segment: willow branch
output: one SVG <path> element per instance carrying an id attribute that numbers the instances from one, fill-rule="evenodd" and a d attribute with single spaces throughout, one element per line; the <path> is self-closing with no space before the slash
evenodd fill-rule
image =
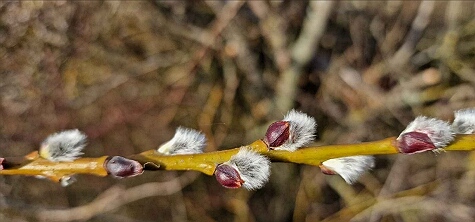
<path id="1" fill-rule="evenodd" d="M 0 171 L 0 175 L 14 175 L 37 176 L 43 176 L 57 182 L 64 176 L 79 174 L 88 174 L 98 176 L 107 176 L 108 173 L 104 165 L 108 157 L 109 156 L 105 156 L 97 158 L 82 158 L 69 162 L 53 162 L 39 157 L 38 153 L 36 151 L 19 160 L 11 161 L 9 160 L 15 158 L 5 158 L 2 164 L 4 169 Z"/>
<path id="2" fill-rule="evenodd" d="M 249 148 L 268 157 L 273 162 L 284 162 L 309 165 L 318 166 L 323 162 L 330 159 L 349 156 L 364 155 L 382 155 L 397 154 L 398 150 L 395 137 L 390 137 L 382 140 L 355 144 L 337 145 L 330 145 L 314 147 L 306 147 L 293 152 L 273 150 L 269 150 L 267 146 L 262 140 L 258 140 L 247 146 Z M 110 156 L 105 156 L 97 158 L 82 158 L 69 162 L 52 162 L 37 156 L 37 151 L 23 158 L 23 162 L 17 164 L 9 162 L 9 158 L 6 158 L 2 164 L 5 168 L 0 171 L 0 175 L 14 175 L 37 176 L 43 176 L 57 182 L 64 176 L 79 174 L 87 174 L 104 177 L 108 175 L 105 163 Z M 208 175 L 213 175 L 217 165 L 227 161 L 234 155 L 238 153 L 239 148 L 206 153 L 185 155 L 161 155 L 155 150 L 146 151 L 129 157 L 131 159 L 137 161 L 144 166 L 145 170 L 187 170 L 198 171 Z M 470 151 L 475 150 L 475 134 L 470 135 L 458 135 L 453 143 L 447 146 L 444 151 Z"/>
<path id="3" fill-rule="evenodd" d="M 379 141 L 367 142 L 357 144 L 335 145 L 328 145 L 324 146 L 303 148 L 293 152 L 272 150 L 269 150 L 266 145 L 262 140 L 258 140 L 250 144 L 248 147 L 268 157 L 274 162 L 285 162 L 318 166 L 324 161 L 330 159 L 348 156 L 365 155 L 382 155 L 397 154 L 398 150 L 396 146 L 396 137 L 391 137 Z M 238 152 L 239 148 L 232 149 L 207 153 L 187 155 L 177 155 L 167 156 L 158 154 L 155 150 L 150 150 L 130 157 L 128 157 L 141 163 L 145 166 L 149 164 L 153 164 L 160 170 L 192 170 L 201 172 L 209 175 L 213 174 L 216 166 L 221 163 L 228 161 L 230 157 Z M 444 150 L 449 151 L 468 151 L 475 150 L 475 135 L 458 135 L 453 143 L 447 146 Z"/>

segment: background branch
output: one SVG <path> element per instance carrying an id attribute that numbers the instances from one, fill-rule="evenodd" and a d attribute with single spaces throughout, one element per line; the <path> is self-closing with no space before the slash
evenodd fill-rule
<path id="1" fill-rule="evenodd" d="M 178 177 L 166 182 L 159 182 L 147 183 L 130 188 L 125 188 L 118 185 L 112 187 L 105 191 L 94 200 L 86 205 L 64 210 L 44 210 L 36 212 L 36 217 L 42 221 L 65 221 L 88 220 L 97 215 L 106 212 L 115 210 L 123 205 L 149 197 L 156 196 L 164 196 L 173 194 L 180 191 L 194 181 L 198 176 L 200 175 L 194 172 L 186 172 Z"/>

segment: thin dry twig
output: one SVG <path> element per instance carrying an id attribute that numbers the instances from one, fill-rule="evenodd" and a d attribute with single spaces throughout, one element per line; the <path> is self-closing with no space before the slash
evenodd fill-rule
<path id="1" fill-rule="evenodd" d="M 398 69 L 406 64 L 414 53 L 416 44 L 422 36 L 423 32 L 429 23 L 431 18 L 435 3 L 434 1 L 422 1 L 419 7 L 417 15 L 412 24 L 411 29 L 407 35 L 406 39 L 403 45 L 399 49 L 392 57 L 389 61 L 390 66 L 394 69 Z"/>
<path id="2" fill-rule="evenodd" d="M 292 65 L 286 70 L 282 72 L 277 84 L 276 101 L 277 110 L 289 110 L 292 106 L 296 93 L 297 82 L 304 66 L 310 61 L 317 51 L 319 41 L 325 30 L 327 21 L 334 3 L 333 1 L 310 1 L 306 19 L 305 19 L 301 33 L 295 43 L 290 50 L 291 54 Z"/>
<path id="3" fill-rule="evenodd" d="M 148 183 L 126 189 L 119 186 L 114 186 L 105 191 L 89 204 L 64 210 L 45 210 L 39 211 L 36 215 L 37 218 L 42 221 L 64 221 L 87 220 L 99 214 L 115 210 L 121 206 L 147 197 L 160 196 L 165 196 L 173 194 L 180 191 L 185 187 L 192 183 L 199 175 L 197 172 L 186 172 L 178 177 L 169 181 L 163 182 L 156 182 Z"/>
<path id="4" fill-rule="evenodd" d="M 422 197 L 408 196 L 380 201 L 375 204 L 371 207 L 365 210 L 354 217 L 351 221 L 367 221 L 368 216 L 371 214 L 375 214 L 381 216 L 382 213 L 387 214 L 389 213 L 394 214 L 398 214 L 405 211 L 412 210 L 422 210 L 427 213 L 440 215 L 448 220 L 453 221 L 468 221 L 473 219 L 474 213 L 474 208 L 468 206 L 464 204 L 447 204 L 446 202 L 432 198 L 426 197 Z"/>

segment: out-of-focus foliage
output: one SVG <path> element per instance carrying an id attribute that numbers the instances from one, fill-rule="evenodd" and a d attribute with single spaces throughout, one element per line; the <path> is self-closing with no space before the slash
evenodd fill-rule
<path id="1" fill-rule="evenodd" d="M 50 133 L 69 128 L 79 128 L 88 134 L 90 142 L 85 151 L 87 156 L 128 155 L 155 148 L 172 136 L 178 125 L 200 129 L 208 136 L 208 151 L 240 146 L 262 137 L 269 122 L 281 118 L 292 106 L 317 118 L 319 143 L 330 144 L 375 140 L 396 135 L 417 115 L 422 114 L 449 120 L 456 109 L 475 106 L 475 37 L 474 2 L 366 1 L 311 2 L 302 1 L 156 1 L 58 1 L 0 2 L 0 156 L 20 156 L 38 148 L 41 141 Z M 110 221 L 312 221 L 383 220 L 392 221 L 439 220 L 466 221 L 474 218 L 475 154 L 450 152 L 435 156 L 429 153 L 409 156 L 378 157 L 377 168 L 353 186 L 346 185 L 341 178 L 322 175 L 317 168 L 275 163 L 270 181 L 263 189 L 253 192 L 223 189 L 212 177 L 186 172 L 154 172 L 126 180 L 80 176 L 77 183 L 65 188 L 45 180 L 12 176 L 0 178 L 0 221 L 71 220 Z"/>

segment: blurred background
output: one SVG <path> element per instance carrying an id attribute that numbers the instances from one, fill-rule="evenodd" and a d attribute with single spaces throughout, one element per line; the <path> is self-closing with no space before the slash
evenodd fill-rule
<path id="1" fill-rule="evenodd" d="M 155 148 L 172 137 L 177 126 L 184 126 L 199 129 L 208 136 L 208 151 L 238 147 L 263 137 L 268 124 L 283 117 L 288 110 L 295 108 L 315 117 L 319 125 L 316 145 L 365 142 L 398 135 L 416 115 L 427 115 L 451 121 L 455 109 L 475 107 L 475 34 L 474 3 L 470 1 L 326 1 L 171 1 L 44 1 L 0 2 L 0 156 L 21 156 L 37 149 L 42 140 L 51 133 L 76 127 L 90 136 L 85 156 L 120 155 L 126 156 Z M 211 177 L 194 172 L 148 172 L 141 176 L 122 180 L 79 175 L 77 182 L 65 188 L 46 180 L 17 176 L 0 176 L 0 221 L 314 221 L 469 221 L 475 219 L 475 155 L 467 152 L 448 152 L 437 155 L 426 153 L 409 156 L 377 156 L 377 168 L 363 176 L 357 184 L 349 186 L 339 176 L 324 176 L 317 167 L 275 163 L 270 181 L 263 189 L 254 192 L 224 189 Z"/>

